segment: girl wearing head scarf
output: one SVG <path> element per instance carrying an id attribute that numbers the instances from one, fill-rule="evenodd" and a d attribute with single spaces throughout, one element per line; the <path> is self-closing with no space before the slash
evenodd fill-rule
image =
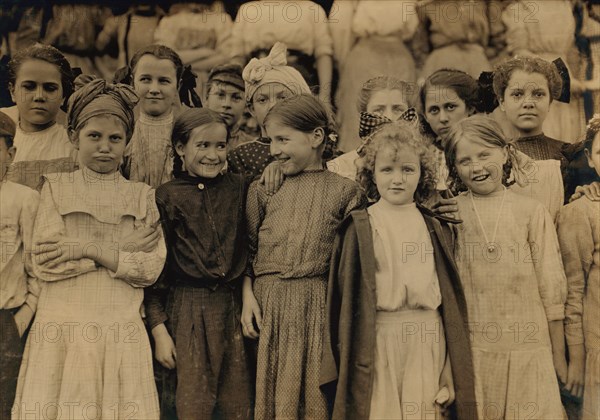
<path id="1" fill-rule="evenodd" d="M 245 95 L 250 111 L 257 121 L 261 129 L 261 136 L 254 141 L 243 144 L 231 151 L 227 156 L 228 166 L 232 172 L 244 174 L 249 182 L 261 175 L 266 167 L 272 160 L 270 153 L 270 142 L 264 129 L 264 121 L 267 114 L 272 107 L 281 100 L 304 93 L 311 93 L 308 85 L 300 73 L 295 69 L 287 65 L 286 53 L 287 47 L 278 41 L 271 50 L 268 56 L 260 59 L 253 58 L 244 69 L 242 74 L 245 84 Z"/>
<path id="2" fill-rule="evenodd" d="M 118 172 L 126 144 L 131 137 L 134 124 L 133 108 L 138 99 L 134 91 L 126 85 L 111 85 L 99 79 L 90 82 L 74 93 L 69 102 L 68 130 L 71 141 L 78 150 L 80 171 L 45 176 L 33 237 L 33 271 L 43 284 L 35 320 L 28 338 L 18 381 L 13 418 L 124 418 L 159 419 L 158 399 L 153 375 L 150 345 L 140 313 L 144 287 L 153 284 L 161 272 L 167 256 L 153 190 L 146 184 L 127 181 Z"/>

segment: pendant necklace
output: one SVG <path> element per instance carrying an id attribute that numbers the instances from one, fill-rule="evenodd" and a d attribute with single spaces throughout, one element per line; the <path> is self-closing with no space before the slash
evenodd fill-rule
<path id="1" fill-rule="evenodd" d="M 495 243 L 496 236 L 499 225 L 500 219 L 502 212 L 507 190 L 504 186 L 504 192 L 500 206 L 494 229 L 493 235 L 490 241 L 485 230 L 474 200 L 472 191 L 470 191 L 470 196 L 472 205 L 480 227 L 483 233 L 486 242 L 487 252 L 492 254 L 496 249 L 497 247 Z"/>

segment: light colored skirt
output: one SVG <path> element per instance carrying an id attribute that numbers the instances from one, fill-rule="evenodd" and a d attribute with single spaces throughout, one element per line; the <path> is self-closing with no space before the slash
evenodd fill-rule
<path id="1" fill-rule="evenodd" d="M 583 420 L 594 420 L 600 418 L 600 349 L 586 349 L 586 362 L 584 388 L 584 397 L 582 417 Z"/>
<path id="2" fill-rule="evenodd" d="M 380 76 L 390 76 L 411 83 L 410 91 L 406 93 L 406 103 L 412 103 L 412 99 L 417 93 L 417 88 L 414 84 L 416 77 L 416 73 L 414 60 L 410 52 L 400 38 L 394 37 L 371 37 L 360 39 L 349 53 L 344 66 L 340 73 L 340 79 L 336 94 L 336 104 L 338 109 L 337 120 L 339 128 L 339 148 L 345 152 L 355 150 L 361 143 L 358 133 L 359 127 L 359 112 L 357 106 L 358 97 L 364 83 L 370 79 Z"/>
<path id="3" fill-rule="evenodd" d="M 396 312 L 388 312 L 378 311 L 376 325 L 375 372 L 371 402 L 370 419 L 434 419 L 441 418 L 434 401 L 439 389 L 439 379 L 444 366 L 446 351 L 445 337 L 441 318 L 437 310 L 405 310 Z"/>

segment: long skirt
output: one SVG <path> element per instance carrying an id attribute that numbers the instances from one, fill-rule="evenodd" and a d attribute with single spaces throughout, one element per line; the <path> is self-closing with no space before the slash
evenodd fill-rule
<path id="1" fill-rule="evenodd" d="M 339 127 L 339 148 L 345 152 L 357 149 L 361 142 L 358 135 L 359 123 L 359 112 L 357 106 L 358 97 L 363 85 L 367 80 L 380 76 L 390 76 L 411 83 L 409 92 L 405 92 L 407 103 L 411 103 L 412 99 L 417 93 L 417 88 L 414 83 L 416 79 L 416 73 L 414 60 L 410 52 L 401 39 L 394 37 L 370 37 L 360 39 L 350 52 L 341 71 L 339 84 L 336 95 L 336 105 L 338 109 L 337 120 Z"/>
<path id="2" fill-rule="evenodd" d="M 377 312 L 376 329 L 375 368 L 370 414 L 370 419 L 436 419 L 441 418 L 435 399 L 439 389 L 440 376 L 445 363 L 446 347 L 443 325 L 439 313 L 435 310 L 403 310 L 395 312 Z"/>
<path id="3" fill-rule="evenodd" d="M 255 418 L 259 420 L 282 419 L 288 420 L 297 419 L 328 419 L 328 414 L 326 400 L 319 387 L 319 379 L 322 345 L 322 329 L 324 325 L 327 282 L 327 278 L 293 279 L 284 280 L 271 276 L 265 276 L 257 279 L 254 286 L 254 292 L 262 311 L 263 321 L 259 339 L 257 369 Z"/>

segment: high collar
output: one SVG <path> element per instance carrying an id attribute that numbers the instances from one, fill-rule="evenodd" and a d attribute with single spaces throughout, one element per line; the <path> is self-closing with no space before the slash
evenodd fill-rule
<path id="1" fill-rule="evenodd" d="M 148 125 L 158 125 L 169 124 L 173 122 L 174 116 L 172 109 L 170 112 L 163 115 L 157 117 L 151 116 L 141 111 L 140 112 L 138 121 L 139 121 Z"/>

